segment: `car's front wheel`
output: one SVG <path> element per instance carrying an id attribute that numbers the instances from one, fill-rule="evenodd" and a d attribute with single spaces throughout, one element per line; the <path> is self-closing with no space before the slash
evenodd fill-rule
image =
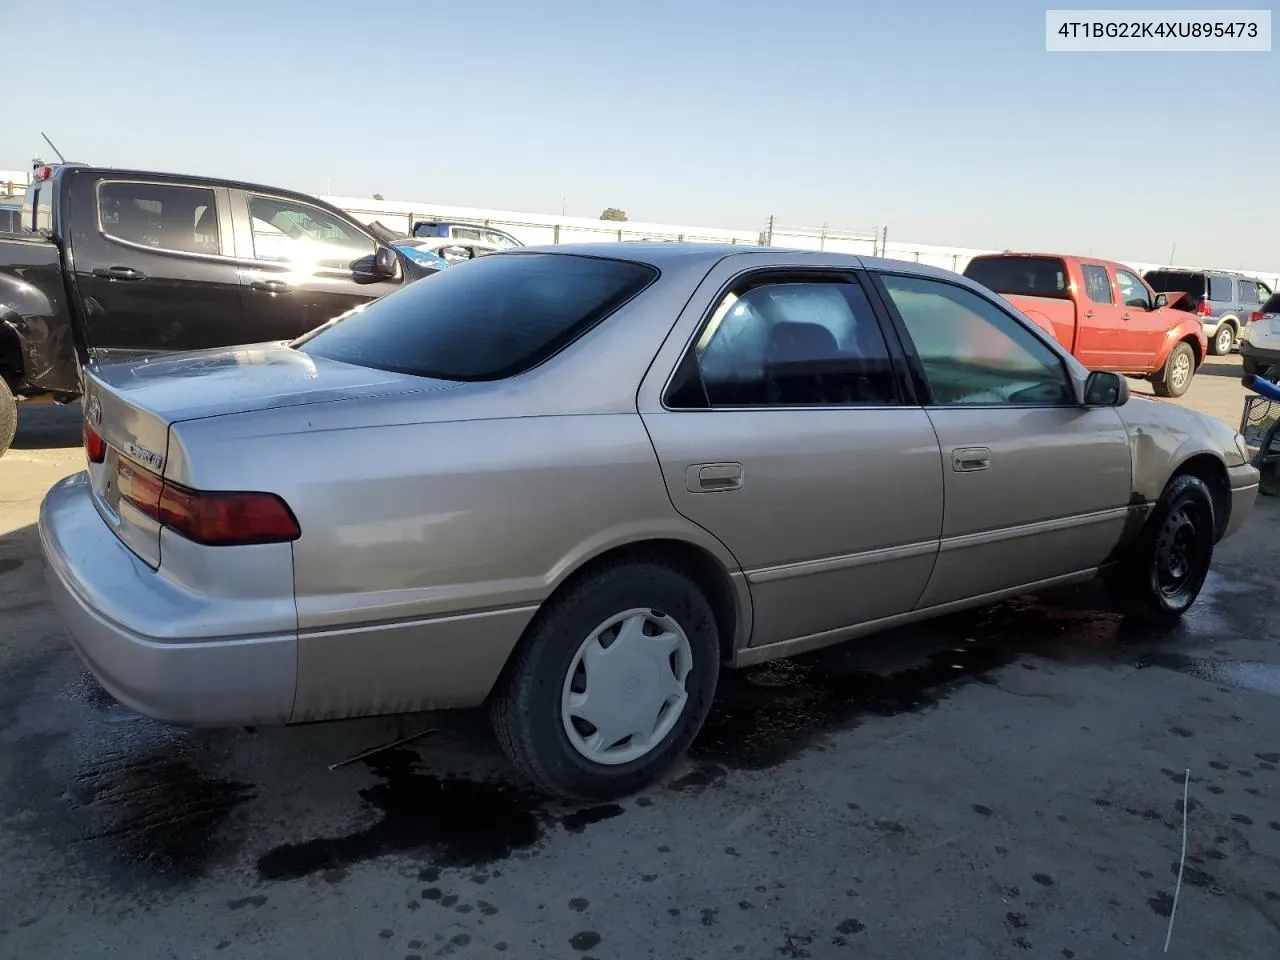
<path id="1" fill-rule="evenodd" d="M 1175 398 L 1184 395 L 1189 387 L 1196 368 L 1195 353 L 1189 344 L 1181 341 L 1172 348 L 1162 369 L 1152 380 L 1154 391 L 1157 396 Z"/>
<path id="2" fill-rule="evenodd" d="M 1113 596 L 1126 612 L 1157 620 L 1173 620 L 1185 613 L 1197 598 L 1209 571 L 1216 539 L 1216 523 L 1212 495 L 1203 480 L 1185 473 L 1171 480 L 1147 520 L 1137 540 L 1111 581 Z"/>
<path id="3" fill-rule="evenodd" d="M 1235 331 L 1230 322 L 1225 321 L 1220 324 L 1210 345 L 1210 352 L 1216 356 L 1224 356 L 1230 353 L 1235 341 Z"/>
<path id="4" fill-rule="evenodd" d="M 0 375 L 0 457 L 4 454 L 10 447 L 16 435 L 18 412 L 16 399 L 5 380 Z"/>
<path id="5" fill-rule="evenodd" d="M 656 559 L 610 563 L 582 576 L 550 600 L 527 630 L 489 706 L 497 739 L 518 770 L 544 792 L 570 799 L 602 800 L 630 794 L 653 781 L 688 749 L 710 710 L 719 670 L 719 640 L 715 618 L 703 593 L 686 574 Z"/>

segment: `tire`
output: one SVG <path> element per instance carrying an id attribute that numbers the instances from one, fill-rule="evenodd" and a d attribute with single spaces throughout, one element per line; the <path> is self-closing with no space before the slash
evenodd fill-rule
<path id="1" fill-rule="evenodd" d="M 1154 391 L 1157 396 L 1175 398 L 1185 394 L 1193 378 L 1196 366 L 1194 350 L 1185 342 L 1180 342 L 1172 348 L 1160 373 L 1152 379 Z"/>
<path id="2" fill-rule="evenodd" d="M 1148 620 L 1171 622 L 1182 616 L 1196 600 L 1209 570 L 1216 538 L 1216 521 L 1211 493 L 1199 477 L 1183 474 L 1170 481 L 1135 542 L 1109 583 L 1113 598 L 1124 612 Z"/>
<path id="3" fill-rule="evenodd" d="M 1229 355 L 1235 343 L 1235 329 L 1229 321 L 1222 321 L 1211 343 L 1209 352 L 1215 356 Z"/>
<path id="4" fill-rule="evenodd" d="M 0 457 L 11 447 L 16 434 L 18 413 L 16 399 L 5 380 L 0 376 Z"/>
<path id="5" fill-rule="evenodd" d="M 718 630 L 710 605 L 697 585 L 687 575 L 656 558 L 610 563 L 569 584 L 540 610 L 522 638 L 490 703 L 490 717 L 497 739 L 519 773 L 544 792 L 563 799 L 595 801 L 613 799 L 633 793 L 654 781 L 689 748 L 710 711 L 718 677 L 720 654 Z M 637 721 L 616 716 L 627 712 L 639 677 L 640 693 L 634 704 L 645 718 L 654 700 L 674 680 L 678 692 L 681 667 L 685 668 L 683 701 L 655 707 L 655 742 L 650 749 L 630 735 L 607 745 L 595 738 L 604 730 L 571 713 L 570 698 L 583 697 L 583 711 L 595 689 L 605 690 L 601 703 L 611 705 L 600 716 L 620 725 Z M 622 617 L 646 620 L 646 631 L 628 633 L 626 651 L 640 650 L 641 660 L 624 661 L 621 675 L 614 677 L 587 669 L 588 651 L 603 626 Z M 650 627 L 661 630 L 668 641 L 682 633 L 686 643 L 664 658 L 644 647 Z M 587 756 L 586 747 L 597 741 L 600 760 Z M 645 747 L 646 753 L 626 760 L 629 751 Z M 606 651 L 623 641 L 621 637 L 599 647 Z M 593 677 L 604 677 L 605 687 L 592 687 Z M 654 614 L 666 625 L 654 624 Z"/>

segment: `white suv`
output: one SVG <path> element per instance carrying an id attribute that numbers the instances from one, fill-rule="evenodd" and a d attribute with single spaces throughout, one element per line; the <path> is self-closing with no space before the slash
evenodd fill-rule
<path id="1" fill-rule="evenodd" d="M 1280 292 L 1269 298 L 1257 311 L 1252 312 L 1240 333 L 1239 349 L 1244 374 L 1257 374 L 1273 380 L 1280 376 Z"/>

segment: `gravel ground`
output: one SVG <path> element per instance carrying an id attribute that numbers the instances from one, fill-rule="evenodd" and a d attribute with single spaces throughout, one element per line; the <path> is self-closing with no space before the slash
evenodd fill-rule
<path id="1" fill-rule="evenodd" d="M 1162 956 L 1181 850 L 1184 778 L 1189 769 L 1188 853 L 1169 957 L 1280 957 L 1280 630 L 1274 618 L 1280 503 L 1262 498 L 1249 525 L 1220 547 L 1211 581 L 1192 616 L 1171 632 L 1148 633 L 1116 618 L 1091 588 L 1022 600 L 724 678 L 717 707 L 689 760 L 657 787 L 619 804 L 577 809 L 543 801 L 515 783 L 477 714 L 420 715 L 277 730 L 192 732 L 165 728 L 117 706 L 82 669 L 45 599 L 34 526 L 39 499 L 53 481 L 81 467 L 75 410 L 28 410 L 15 448 L 0 463 L 0 911 L 0 958 L 198 958 L 657 957 L 1079 958 Z M 1241 403 L 1238 358 L 1212 360 L 1183 400 L 1235 424 Z M 372 746 L 431 729 L 418 741 L 330 771 L 329 766 Z"/>

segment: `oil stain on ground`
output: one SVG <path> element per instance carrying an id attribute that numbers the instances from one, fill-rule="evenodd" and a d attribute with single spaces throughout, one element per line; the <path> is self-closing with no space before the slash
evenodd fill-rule
<path id="1" fill-rule="evenodd" d="M 783 762 L 825 734 L 850 725 L 867 716 L 889 716 L 934 706 L 966 682 L 988 682 L 986 674 L 1029 656 L 1097 662 L 1134 662 L 1138 650 L 1160 640 L 1161 634 L 1130 624 L 1098 602 L 1097 590 L 1088 586 L 1046 597 L 1011 600 L 995 606 L 890 631 L 804 657 L 773 662 L 753 670 L 724 672 L 711 714 L 690 751 L 693 758 L 739 769 L 762 770 Z"/>
<path id="2" fill-rule="evenodd" d="M 344 836 L 319 838 L 276 847 L 258 859 L 258 876 L 266 881 L 295 879 L 326 870 L 344 867 L 390 854 L 422 849 L 431 851 L 435 863 L 448 867 L 476 866 L 508 857 L 514 852 L 535 846 L 542 836 L 541 810 L 544 799 L 533 792 L 511 784 L 432 775 L 419 771 L 419 754 L 404 748 L 382 751 L 365 761 L 382 781 L 359 792 L 362 799 L 382 814 L 372 826 Z"/>
<path id="3" fill-rule="evenodd" d="M 147 874 L 171 880 L 186 880 L 200 876 L 209 862 L 228 850 L 217 832 L 234 809 L 254 796 L 249 785 L 205 776 L 194 762 L 179 754 L 160 752 L 137 757 L 113 756 L 80 773 L 71 784 L 70 797 L 91 825 L 80 841 L 105 841 L 126 863 L 143 868 Z"/>

